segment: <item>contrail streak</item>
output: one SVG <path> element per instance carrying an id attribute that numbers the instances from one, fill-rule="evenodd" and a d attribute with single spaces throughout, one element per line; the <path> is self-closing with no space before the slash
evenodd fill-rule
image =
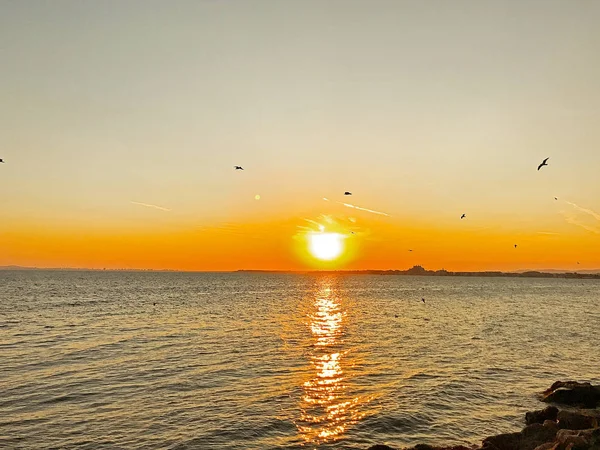
<path id="1" fill-rule="evenodd" d="M 339 202 L 343 205 L 347 207 L 371 213 L 380 215 L 387 216 L 389 217 L 390 215 L 384 212 L 377 211 L 361 207 L 346 203 L 343 203 Z"/>
<path id="2" fill-rule="evenodd" d="M 130 203 L 156 209 L 164 211 L 171 211 L 171 209 L 166 208 L 159 206 L 145 203 L 133 201 L 130 201 Z"/>
<path id="3" fill-rule="evenodd" d="M 366 208 L 361 207 L 347 203 L 337 201 L 333 201 L 336 203 L 344 206 L 349 208 L 356 209 L 362 211 L 368 212 L 374 214 L 386 216 L 390 217 L 390 215 L 384 212 L 377 211 Z M 328 201 L 332 201 L 324 197 L 323 200 Z"/>
<path id="4" fill-rule="evenodd" d="M 568 201 L 564 201 L 568 204 L 580 211 L 588 214 L 595 218 L 596 220 L 600 221 L 600 214 L 592 210 L 581 207 L 574 203 Z"/>
<path id="5" fill-rule="evenodd" d="M 566 222 L 580 227 L 588 231 L 598 234 L 600 234 L 600 229 L 597 228 L 580 222 L 581 221 L 578 221 L 576 217 L 564 211 L 560 211 L 560 212 L 563 216 L 565 218 Z"/>
<path id="6" fill-rule="evenodd" d="M 598 234 L 600 234 L 600 230 L 596 228 L 582 223 L 577 221 L 575 218 L 569 216 L 565 216 L 566 221 L 571 224 L 578 226 L 588 231 Z"/>

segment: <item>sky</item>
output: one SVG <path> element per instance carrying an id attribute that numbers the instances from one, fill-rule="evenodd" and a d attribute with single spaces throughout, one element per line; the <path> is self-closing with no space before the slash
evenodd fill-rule
<path id="1" fill-rule="evenodd" d="M 135 268 L 190 270 L 289 269 L 404 269 L 419 263 L 429 269 L 466 270 L 507 270 L 553 268 L 573 270 L 600 269 L 600 57 L 600 2 L 591 0 L 463 1 L 250 0 L 49 2 L 0 0 L 0 159 L 0 264 L 45 267 Z M 335 261 L 320 262 L 307 249 L 307 234 L 323 231 L 342 235 L 345 251 Z M 537 165 L 547 156 L 549 165 L 537 171 Z"/>

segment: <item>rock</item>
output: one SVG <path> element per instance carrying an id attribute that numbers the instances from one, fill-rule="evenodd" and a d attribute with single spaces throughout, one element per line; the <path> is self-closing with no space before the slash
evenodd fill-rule
<path id="1" fill-rule="evenodd" d="M 506 433 L 484 439 L 482 445 L 482 450 L 533 450 L 537 447 L 545 443 L 553 441 L 556 435 L 556 429 L 544 426 L 540 424 L 527 425 L 520 433 Z"/>
<path id="2" fill-rule="evenodd" d="M 557 417 L 558 412 L 558 408 L 554 406 L 549 406 L 545 408 L 546 409 L 527 412 L 525 416 L 526 425 L 530 425 L 534 423 L 543 423 L 547 420 L 555 421 Z"/>
<path id="3" fill-rule="evenodd" d="M 593 430 L 573 430 L 563 429 L 558 432 L 556 436 L 556 441 L 559 445 L 558 449 L 559 448 L 568 448 L 569 446 L 575 448 L 583 448 L 587 449 L 591 444 L 592 438 L 592 434 Z"/>
<path id="4" fill-rule="evenodd" d="M 546 420 L 543 424 L 544 427 L 547 428 L 551 429 L 555 433 L 559 430 L 559 426 L 558 426 L 557 422 L 550 420 Z"/>
<path id="5" fill-rule="evenodd" d="M 523 448 L 529 448 L 534 449 L 538 445 L 545 442 L 552 441 L 555 437 L 558 430 L 557 427 L 545 427 L 539 424 L 534 424 L 527 426 L 521 431 Z M 538 444 L 530 445 L 536 441 L 540 442 Z"/>
<path id="6" fill-rule="evenodd" d="M 557 381 L 547 390 L 543 394 L 543 402 L 556 403 L 577 406 L 582 406 L 586 408 L 594 408 L 600 405 L 600 387 L 591 385 L 590 383 L 581 383 L 574 381 L 566 381 L 568 382 Z"/>
<path id="7" fill-rule="evenodd" d="M 475 450 L 478 448 L 476 447 L 466 447 L 461 445 L 457 446 L 447 447 L 435 447 L 425 444 L 417 444 L 417 445 L 407 450 Z"/>
<path id="8" fill-rule="evenodd" d="M 558 431 L 554 441 L 538 446 L 533 450 L 598 450 L 600 447 L 596 445 L 600 442 L 600 429 L 574 430 L 563 429 Z"/>
<path id="9" fill-rule="evenodd" d="M 599 426 L 600 418 L 598 415 L 591 412 L 587 413 L 569 411 L 565 410 L 561 410 L 557 415 L 558 425 L 560 429 L 581 430 L 596 428 Z"/>
<path id="10" fill-rule="evenodd" d="M 568 381 L 562 382 L 564 381 L 557 381 L 552 384 L 550 388 L 549 388 L 542 393 L 547 394 L 548 394 L 555 390 L 559 389 L 560 388 L 570 388 L 568 389 L 583 387 L 587 387 L 591 386 L 591 383 L 587 382 Z"/>
<path id="11" fill-rule="evenodd" d="M 457 446 L 445 447 L 436 447 L 425 444 L 418 444 L 406 450 L 478 450 L 478 447 L 474 446 L 470 447 L 466 447 L 461 445 Z M 395 450 L 387 445 L 378 444 L 368 448 L 368 450 Z"/>
<path id="12" fill-rule="evenodd" d="M 435 447 L 434 450 L 478 450 L 478 447 L 474 446 L 470 447 L 466 447 L 461 445 L 457 446 L 449 447 Z"/>
<path id="13" fill-rule="evenodd" d="M 574 381 L 557 381 L 544 393 L 543 402 L 557 403 L 588 408 L 584 411 L 571 409 L 559 410 L 554 406 L 549 406 L 542 410 L 527 412 L 525 418 L 527 425 L 520 433 L 507 433 L 489 437 L 483 440 L 480 448 L 475 446 L 469 447 L 462 446 L 442 447 L 436 447 L 424 444 L 419 444 L 407 450 L 600 450 L 600 410 L 596 411 L 591 409 L 600 406 L 600 386 L 594 386 L 589 383 L 582 383 Z M 391 447 L 379 444 L 372 446 L 367 450 L 395 450 Z"/>
<path id="14" fill-rule="evenodd" d="M 598 428 L 592 431 L 591 436 L 590 443 L 591 445 L 590 450 L 600 450 L 600 428 Z"/>
<path id="15" fill-rule="evenodd" d="M 482 441 L 482 449 L 487 450 L 512 450 L 517 449 L 520 438 L 520 433 L 505 433 L 500 435 L 492 436 L 487 438 Z"/>
<path id="16" fill-rule="evenodd" d="M 543 444 L 535 448 L 534 450 L 557 450 L 559 446 L 559 444 L 555 442 L 550 442 Z"/>

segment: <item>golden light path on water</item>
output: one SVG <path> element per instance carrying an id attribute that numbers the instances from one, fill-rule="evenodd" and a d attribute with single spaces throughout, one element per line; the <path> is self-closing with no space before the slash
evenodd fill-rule
<path id="1" fill-rule="evenodd" d="M 351 382 L 348 370 L 353 364 L 350 352 L 343 347 L 344 329 L 347 314 L 342 306 L 342 302 L 327 283 L 323 283 L 317 294 L 307 322 L 313 339 L 310 357 L 312 369 L 312 377 L 303 383 L 303 393 L 300 406 L 301 416 L 296 424 L 305 441 L 312 444 L 334 441 L 340 438 L 349 426 L 359 421 L 365 414 L 358 411 L 358 406 L 368 401 L 357 396 L 353 397 L 349 387 Z"/>

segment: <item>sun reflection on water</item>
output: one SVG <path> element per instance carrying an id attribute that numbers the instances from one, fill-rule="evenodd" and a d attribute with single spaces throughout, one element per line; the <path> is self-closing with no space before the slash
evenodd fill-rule
<path id="1" fill-rule="evenodd" d="M 312 345 L 310 350 L 311 378 L 303 383 L 303 394 L 301 398 L 301 416 L 296 424 L 305 441 L 311 445 L 340 439 L 347 428 L 366 415 L 358 410 L 358 406 L 367 401 L 357 396 L 353 396 L 350 388 L 351 376 L 348 371 L 354 364 L 350 357 L 351 352 L 344 348 L 345 323 L 347 316 L 342 301 L 328 284 L 325 282 L 317 294 L 308 317 L 307 323 L 312 335 Z"/>

